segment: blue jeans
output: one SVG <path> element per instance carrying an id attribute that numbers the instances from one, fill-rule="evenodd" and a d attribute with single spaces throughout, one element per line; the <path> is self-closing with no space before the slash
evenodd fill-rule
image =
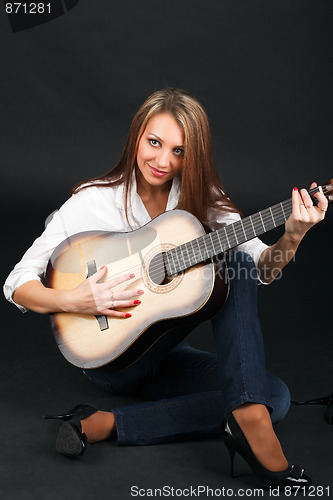
<path id="1" fill-rule="evenodd" d="M 119 445 L 147 445 L 196 438 L 210 437 L 219 435 L 223 419 L 235 408 L 247 402 L 262 403 L 270 411 L 272 422 L 276 423 L 284 417 L 290 407 L 290 396 L 288 388 L 280 379 L 266 371 L 263 342 L 257 310 L 257 274 L 252 259 L 246 254 L 238 251 L 232 253 L 227 262 L 230 281 L 230 292 L 226 304 L 212 320 L 213 331 L 217 355 L 192 348 L 184 340 L 158 360 L 150 360 L 149 364 L 139 362 L 117 373 L 100 372 L 85 370 L 85 374 L 97 384 L 112 393 L 139 396 L 145 400 L 139 403 L 111 410 L 115 416 Z"/>

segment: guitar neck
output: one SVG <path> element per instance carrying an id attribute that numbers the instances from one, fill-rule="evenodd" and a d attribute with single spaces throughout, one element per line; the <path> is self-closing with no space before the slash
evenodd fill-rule
<path id="1" fill-rule="evenodd" d="M 167 274 L 169 276 L 176 274 L 217 255 L 225 252 L 241 244 L 284 224 L 289 217 L 292 211 L 292 199 L 286 200 L 238 221 L 176 247 L 164 253 L 164 261 Z M 319 191 L 322 187 L 317 187 L 308 191 L 313 198 L 313 194 Z"/>

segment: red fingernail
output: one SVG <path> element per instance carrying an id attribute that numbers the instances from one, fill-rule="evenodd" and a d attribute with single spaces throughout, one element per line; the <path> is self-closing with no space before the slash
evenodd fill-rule
<path id="1" fill-rule="evenodd" d="M 131 317 L 132 315 L 129 313 L 128 313 L 124 316 L 127 318 Z"/>
<path id="2" fill-rule="evenodd" d="M 134 300 L 134 304 L 137 305 L 141 304 L 141 301 L 139 300 Z"/>
<path id="3" fill-rule="evenodd" d="M 298 191 L 298 188 L 296 187 L 295 186 L 293 190 L 295 191 Z"/>
<path id="4" fill-rule="evenodd" d="M 105 269 L 106 266 L 102 266 L 100 269 L 100 270 Z"/>
<path id="5" fill-rule="evenodd" d="M 138 289 L 137 294 L 142 294 L 145 292 L 143 290 L 139 290 Z"/>
<path id="6" fill-rule="evenodd" d="M 135 276 L 135 274 L 130 274 L 130 278 L 134 278 Z"/>

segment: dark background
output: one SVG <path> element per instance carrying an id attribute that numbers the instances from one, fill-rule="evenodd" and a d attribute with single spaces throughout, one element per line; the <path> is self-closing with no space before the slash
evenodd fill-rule
<path id="1" fill-rule="evenodd" d="M 120 156 L 132 116 L 149 93 L 167 85 L 184 88 L 194 93 L 206 108 L 211 122 L 215 154 L 222 183 L 246 215 L 289 197 L 293 186 L 308 186 L 314 179 L 323 184 L 332 177 L 332 37 L 333 3 L 329 0 L 191 0 L 81 1 L 70 12 L 45 24 L 13 34 L 2 3 L 0 14 L 0 134 L 2 229 L 2 281 L 44 226 L 45 218 L 66 200 L 73 185 L 80 180 L 108 171 Z M 67 460 L 54 452 L 53 443 L 58 425 L 40 420 L 42 413 L 66 410 L 80 401 L 106 408 L 124 403 L 124 399 L 109 396 L 96 388 L 62 358 L 54 343 L 47 318 L 31 313 L 24 315 L 2 300 L 1 366 L 2 438 L 0 457 L 3 474 L 0 483 L 1 498 L 10 499 L 130 498 L 130 486 L 159 487 L 166 485 L 183 488 L 205 484 L 213 488 L 254 488 L 256 484 L 244 462 L 238 461 L 240 475 L 235 481 L 228 477 L 228 456 L 223 444 L 215 440 L 148 447 L 118 448 L 108 442 L 94 446 L 81 461 Z M 326 395 L 333 390 L 331 306 L 332 302 L 332 213 L 328 213 L 325 221 L 308 233 L 293 263 L 283 272 L 283 279 L 268 287 L 259 287 L 259 306 L 266 344 L 267 365 L 288 383 L 294 400 Z M 326 422 L 323 407 L 292 407 L 288 417 L 276 428 L 288 458 L 305 467 L 317 485 L 332 486 L 332 428 Z M 202 325 L 191 337 L 192 344 L 212 350 L 209 325 Z M 270 244 L 282 233 L 278 230 L 263 237 Z"/>

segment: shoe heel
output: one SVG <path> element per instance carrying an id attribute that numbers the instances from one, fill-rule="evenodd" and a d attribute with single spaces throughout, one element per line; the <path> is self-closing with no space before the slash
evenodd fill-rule
<path id="1" fill-rule="evenodd" d="M 81 456 L 85 453 L 87 446 L 87 439 L 85 435 L 81 433 L 79 429 L 77 429 L 75 425 L 68 422 L 62 424 L 59 430 L 56 441 L 56 450 L 60 453 L 68 457 L 72 457 Z"/>
<path id="2" fill-rule="evenodd" d="M 279 487 L 283 489 L 286 487 L 307 487 L 311 485 L 311 479 L 304 473 L 304 469 L 295 465 L 290 465 L 284 470 L 275 472 L 267 469 L 260 463 L 254 454 L 246 438 L 231 412 L 224 422 L 221 435 L 229 451 L 231 462 L 231 475 L 234 476 L 234 460 L 235 452 L 238 452 L 249 465 L 257 479 L 264 488 L 273 487 Z"/>
<path id="3" fill-rule="evenodd" d="M 82 420 L 97 412 L 98 410 L 88 405 L 83 405 L 81 404 L 76 406 L 65 414 L 51 415 L 43 415 L 42 418 L 47 419 L 63 420 L 64 422 L 60 428 L 58 434 L 56 441 L 56 450 L 63 455 L 70 457 L 76 457 L 84 454 L 86 450 L 88 441 L 87 436 L 82 431 L 81 420 Z"/>
<path id="4" fill-rule="evenodd" d="M 231 477 L 235 477 L 234 468 L 235 448 L 233 444 L 232 439 L 225 431 L 222 435 L 222 438 L 228 450 L 230 458 L 230 473 Z"/>

